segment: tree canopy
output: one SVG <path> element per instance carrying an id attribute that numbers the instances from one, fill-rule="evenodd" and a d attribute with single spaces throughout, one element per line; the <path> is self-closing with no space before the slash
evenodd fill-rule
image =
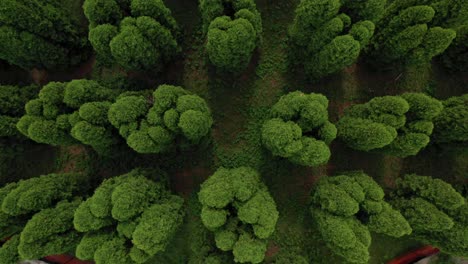
<path id="1" fill-rule="evenodd" d="M 94 48 L 100 61 L 107 65 L 118 64 L 127 70 L 139 71 L 160 70 L 161 66 L 168 62 L 179 50 L 177 42 L 178 34 L 178 27 L 176 22 L 172 16 L 171 12 L 164 4 L 162 0 L 131 0 L 127 1 L 105 0 L 86 0 L 83 6 L 84 12 L 90 23 L 89 40 Z"/>
<path id="2" fill-rule="evenodd" d="M 299 91 L 295 91 L 281 97 L 277 103 L 271 109 L 271 118 L 264 123 L 262 129 L 262 141 L 264 146 L 271 151 L 273 155 L 287 158 L 294 163 L 305 166 L 317 166 L 327 163 L 331 155 L 328 145 L 333 141 L 336 136 L 337 132 L 335 125 L 328 121 L 328 100 L 324 95 L 312 93 L 310 94 L 305 94 Z"/>
<path id="3" fill-rule="evenodd" d="M 43 0 L 5 0 L 0 3 L 1 16 L 0 14 L 0 59 L 7 61 L 11 64 L 27 69 L 37 68 L 44 69 L 58 69 L 77 64 L 89 56 L 86 34 L 81 28 L 79 23 L 70 15 L 73 10 L 66 8 L 62 5 L 62 1 L 56 0 L 48 0 L 45 4 Z"/>
<path id="4" fill-rule="evenodd" d="M 410 65 L 418 65 L 430 63 L 432 58 L 444 52 L 450 45 L 456 36 L 456 32 L 453 29 L 437 26 L 437 22 L 439 7 L 444 5 L 443 1 L 440 2 L 441 5 L 433 4 L 433 1 L 419 0 L 395 0 L 386 9 L 382 19 L 377 25 L 376 33 L 372 41 L 369 52 L 370 56 L 377 62 L 381 64 L 393 64 L 398 63 Z"/>
<path id="5" fill-rule="evenodd" d="M 338 130 L 338 137 L 342 140 L 350 147 L 359 150 L 368 151 L 373 150 L 400 157 L 404 157 L 415 155 L 428 144 L 434 127 L 433 120 L 439 115 L 443 108 L 442 103 L 435 99 L 422 93 L 406 93 L 399 96 L 390 96 L 376 97 L 372 99 L 367 103 L 355 105 L 349 108 L 337 124 Z"/>
<path id="6" fill-rule="evenodd" d="M 21 133 L 35 141 L 40 143 L 44 143 L 56 146 L 76 144 L 80 142 L 91 146 L 98 152 L 102 154 L 108 153 L 109 149 L 119 142 L 119 138 L 113 130 L 109 122 L 106 118 L 107 112 L 112 102 L 121 91 L 107 88 L 94 81 L 84 80 L 74 80 L 67 83 L 51 82 L 42 88 L 37 99 L 30 100 L 25 106 L 26 114 L 20 118 L 17 124 L 17 128 Z"/>
<path id="7" fill-rule="evenodd" d="M 369 176 L 361 172 L 357 172 L 344 175 L 322 178 L 314 188 L 312 194 L 311 212 L 313 217 L 316 221 L 318 228 L 327 246 L 333 253 L 342 257 L 347 261 L 353 263 L 367 263 L 369 259 L 369 247 L 371 244 L 371 232 L 379 233 L 394 237 L 401 237 L 409 234 L 413 231 L 410 226 L 403 216 L 389 204 L 384 201 L 384 193 L 381 187 Z"/>
<path id="8" fill-rule="evenodd" d="M 2 85 L 0 88 L 0 137 L 22 136 L 16 128 L 16 124 L 21 116 L 25 114 L 24 109 L 24 105 L 30 100 L 37 96 L 39 89 L 36 85 L 25 86 L 23 87 L 7 85 Z"/>
<path id="9" fill-rule="evenodd" d="M 110 107 L 108 115 L 109 120 L 112 125 L 119 130 L 121 136 L 127 140 L 127 143 L 131 148 L 140 153 L 159 153 L 167 151 L 176 145 L 187 145 L 198 144 L 203 138 L 209 134 L 213 122 L 210 111 L 206 103 L 201 97 L 192 94 L 180 87 L 168 85 L 160 85 L 149 98 L 142 95 L 124 94 L 118 98 L 114 104 Z"/>
<path id="10" fill-rule="evenodd" d="M 206 47 L 209 59 L 214 66 L 225 71 L 232 72 L 238 72 L 244 70 L 250 62 L 254 50 L 261 41 L 262 27 L 262 23 L 260 15 L 253 0 L 236 1 L 224 0 L 200 0 L 199 6 L 203 21 L 203 27 L 204 31 L 207 35 L 207 40 Z"/>
<path id="11" fill-rule="evenodd" d="M 346 13 L 339 13 L 343 7 L 340 0 L 303 0 L 296 9 L 294 21 L 289 33 L 291 38 L 292 49 L 292 54 L 295 54 L 294 59 L 303 64 L 307 75 L 314 79 L 319 79 L 339 71 L 346 67 L 351 65 L 357 61 L 361 51 L 368 43 L 374 33 L 374 23 L 369 20 L 353 21 Z"/>
<path id="12" fill-rule="evenodd" d="M 275 229 L 276 223 L 279 215 L 276 206 L 275 202 L 270 195 L 266 186 L 261 182 L 260 175 L 254 169 L 247 167 L 241 167 L 233 169 L 220 168 L 202 184 L 198 194 L 198 198 L 203 207 L 201 211 L 201 219 L 205 227 L 214 233 L 216 246 L 223 251 L 232 251 L 235 262 L 246 263 L 246 262 L 259 263 L 263 261 L 267 247 L 267 240 L 272 234 Z"/>
<path id="13" fill-rule="evenodd" d="M 432 136 L 435 141 L 440 143 L 453 142 L 464 142 L 468 141 L 468 94 L 457 97 L 452 97 L 442 102 L 444 107 L 439 116 L 434 119 L 434 131 Z"/>
<path id="14" fill-rule="evenodd" d="M 92 196 L 80 204 L 75 212 L 73 221 L 75 229 L 85 233 L 77 247 L 76 252 L 77 257 L 84 260 L 94 260 L 97 264 L 108 263 L 145 263 L 156 254 L 164 250 L 183 220 L 183 199 L 175 195 L 171 195 L 162 181 L 156 182 L 149 179 L 164 177 L 157 171 L 135 169 L 127 174 L 106 180 L 97 188 Z"/>
<path id="15" fill-rule="evenodd" d="M 0 248 L 0 262 L 5 263 L 15 263 L 20 260 L 31 259 L 38 259 L 49 255 L 66 253 L 74 250 L 79 239 L 79 234 L 73 229 L 73 214 L 81 200 L 73 198 L 83 194 L 88 188 L 85 176 L 75 173 L 66 173 L 62 174 L 50 174 L 24 180 L 14 183 L 9 183 L 0 189 L 0 236 L 5 238 L 11 236 L 13 237 Z"/>
<path id="16" fill-rule="evenodd" d="M 465 198 L 459 193 L 449 184 L 439 179 L 435 179 L 428 176 L 422 176 L 411 174 L 397 180 L 397 188 L 392 194 L 392 205 L 400 211 L 410 224 L 414 232 L 414 237 L 424 242 L 429 243 L 441 249 L 441 251 L 458 256 L 468 256 L 468 205 Z"/>

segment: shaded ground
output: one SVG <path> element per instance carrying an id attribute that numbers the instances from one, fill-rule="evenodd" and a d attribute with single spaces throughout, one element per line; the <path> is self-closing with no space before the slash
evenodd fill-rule
<path id="1" fill-rule="evenodd" d="M 86 148 L 82 145 L 75 145 L 71 146 L 65 146 L 59 147 L 59 157 L 56 162 L 57 169 L 57 173 L 83 172 L 83 168 L 80 163 L 86 158 L 87 152 Z"/>

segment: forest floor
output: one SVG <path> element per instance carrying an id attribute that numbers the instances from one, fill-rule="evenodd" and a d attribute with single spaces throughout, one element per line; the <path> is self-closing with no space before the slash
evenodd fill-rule
<path id="1" fill-rule="evenodd" d="M 312 222 L 308 206 L 308 200 L 311 189 L 320 177 L 335 175 L 347 170 L 362 170 L 373 177 L 389 191 L 394 185 L 395 179 L 406 173 L 415 173 L 440 177 L 452 182 L 466 181 L 468 177 L 468 151 L 464 148 L 446 149 L 430 146 L 415 157 L 401 159 L 378 154 L 353 151 L 337 141 L 331 144 L 332 157 L 327 165 L 311 168 L 296 166 L 270 155 L 261 146 L 260 127 L 268 115 L 268 109 L 284 94 L 295 90 L 325 94 L 330 100 L 329 112 L 331 121 L 336 121 L 346 108 L 356 103 L 365 102 L 376 96 L 393 95 L 411 91 L 426 92 L 441 99 L 467 92 L 468 76 L 449 75 L 436 65 L 415 69 L 406 69 L 401 71 L 375 72 L 362 63 L 355 64 L 339 73 L 316 83 L 308 81 L 301 72 L 288 67 L 287 29 L 293 20 L 295 7 L 300 0 L 256 0 L 263 19 L 263 40 L 247 69 L 236 76 L 219 73 L 209 65 L 204 48 L 204 38 L 200 29 L 201 23 L 196 0 L 172 0 L 165 1 L 183 30 L 183 54 L 162 74 L 135 75 L 123 73 L 117 69 L 102 69 L 92 58 L 75 69 L 65 72 L 37 73 L 25 73 L 16 69 L 0 70 L 2 80 L 22 79 L 43 83 L 47 81 L 66 81 L 76 78 L 93 78 L 120 85 L 123 78 L 134 78 L 130 85 L 137 83 L 148 89 L 162 83 L 180 85 L 206 99 L 212 109 L 214 120 L 211 141 L 199 149 L 192 150 L 183 154 L 126 156 L 115 159 L 95 159 L 89 152 L 74 146 L 57 150 L 55 170 L 63 172 L 82 171 L 88 166 L 98 166 L 96 178 L 122 174 L 137 166 L 151 166 L 165 169 L 171 177 L 171 185 L 177 193 L 189 199 L 189 205 L 193 204 L 200 184 L 220 166 L 228 167 L 251 166 L 260 171 L 276 202 L 280 215 L 276 231 L 268 249 L 267 264 L 278 254 L 293 252 L 305 256 L 313 263 L 344 263 L 329 253 Z M 420 246 L 418 242 L 403 238 L 398 240 L 374 234 L 371 249 L 371 264 L 380 264 L 408 250 Z M 180 249 L 187 243 L 185 234 L 180 231 L 170 250 L 182 255 L 165 263 L 184 264 L 186 251 Z M 191 230 L 188 222 L 182 229 L 187 233 Z"/>

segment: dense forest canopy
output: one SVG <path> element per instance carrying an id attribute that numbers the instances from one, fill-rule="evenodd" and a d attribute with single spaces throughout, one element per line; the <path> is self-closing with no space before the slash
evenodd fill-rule
<path id="1" fill-rule="evenodd" d="M 468 0 L 203 0 L 193 1 L 135 0 L 1 0 L 0 13 L 0 263 L 10 264 L 60 255 L 100 264 L 187 264 L 274 263 L 278 264 L 385 263 L 405 252 L 423 246 L 432 246 L 441 252 L 430 263 L 459 263 L 468 257 Z"/>

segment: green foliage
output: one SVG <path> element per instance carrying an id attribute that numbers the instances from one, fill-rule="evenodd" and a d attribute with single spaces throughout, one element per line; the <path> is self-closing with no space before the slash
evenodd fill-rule
<path id="1" fill-rule="evenodd" d="M 4 245 L 0 252 L 1 263 L 12 263 L 9 259 L 38 259 L 48 255 L 61 254 L 73 250 L 79 240 L 79 236 L 73 228 L 72 222 L 75 209 L 81 201 L 77 200 L 69 202 L 86 191 L 88 179 L 83 174 L 66 173 L 62 174 L 51 174 L 7 184 L 0 189 L 0 237 L 6 237 L 13 236 L 11 241 Z"/>
<path id="2" fill-rule="evenodd" d="M 76 249 L 76 255 L 79 259 L 84 260 L 92 260 L 96 251 L 101 245 L 110 240 L 114 237 L 114 233 L 110 232 L 102 231 L 93 233 L 91 232 L 85 234 L 78 245 Z"/>
<path id="3" fill-rule="evenodd" d="M 403 215 L 408 221 L 414 231 L 415 238 L 438 247 L 444 252 L 458 256 L 468 256 L 468 232 L 467 228 L 468 220 L 468 206 L 465 198 L 459 193 L 449 184 L 439 179 L 435 179 L 427 176 L 421 176 L 412 174 L 397 180 L 397 188 L 392 194 L 392 204 L 401 211 Z"/>
<path id="4" fill-rule="evenodd" d="M 84 12 L 90 23 L 94 27 L 100 24 L 116 24 L 122 17 L 121 13 L 120 8 L 115 0 L 88 0 L 84 2 L 83 7 Z"/>
<path id="5" fill-rule="evenodd" d="M 127 239 L 118 237 L 115 237 L 111 240 L 109 240 L 99 246 L 99 248 L 95 251 L 94 256 L 94 261 L 97 263 L 114 263 L 119 264 L 132 263 L 132 262 L 127 252 L 128 250 L 125 244 Z"/>
<path id="6" fill-rule="evenodd" d="M 400 157 L 404 157 L 415 155 L 422 149 L 428 145 L 434 126 L 433 121 L 441 112 L 443 108 L 442 103 L 431 97 L 421 93 L 406 93 L 400 96 L 389 96 L 377 97 L 364 104 L 355 105 L 348 109 L 337 124 L 338 130 L 338 137 L 342 140 L 350 147 L 355 149 L 367 151 L 374 150 L 387 154 Z"/>
<path id="7" fill-rule="evenodd" d="M 64 174 L 51 174 L 25 180 L 21 181 L 14 185 L 8 185 L 5 187 L 8 192 L 4 194 L 2 201 L 1 208 L 3 212 L 13 216 L 21 215 L 39 211 L 51 207 L 57 202 L 65 199 L 69 199 L 81 191 L 82 191 L 86 188 L 83 175 L 72 173 L 66 173 Z"/>
<path id="8" fill-rule="evenodd" d="M 102 24 L 90 29 L 89 34 L 89 40 L 95 51 L 97 55 L 97 59 L 105 65 L 111 65 L 113 60 L 111 50 L 109 44 L 112 39 L 118 34 L 118 29 L 116 26 L 109 24 Z M 90 0 L 86 3 L 91 2 Z"/>
<path id="9" fill-rule="evenodd" d="M 210 25 L 207 37 L 207 42 L 206 46 L 210 61 L 217 67 L 227 71 L 237 72 L 245 69 L 250 61 L 253 52 L 256 46 L 256 33 L 254 28 L 248 20 L 241 18 L 233 20 L 230 17 L 225 16 L 221 17 L 217 17 Z"/>
<path id="10" fill-rule="evenodd" d="M 121 2 L 113 0 L 86 0 L 83 6 L 85 14 L 90 23 L 89 39 L 97 54 L 97 58 L 105 65 L 111 66 L 113 63 L 117 63 L 126 70 L 133 71 L 139 71 L 160 70 L 162 66 L 170 60 L 179 50 L 177 42 L 178 27 L 170 11 L 161 0 L 152 0 L 148 1 L 134 0 Z"/>
<path id="11" fill-rule="evenodd" d="M 47 5 L 43 1 L 35 0 L 24 1 L 16 0 L 5 0 L 0 3 L 0 9 L 2 12 L 0 19 L 0 58 L 12 64 L 25 69 L 39 68 L 46 69 L 57 69 L 77 64 L 88 56 L 86 38 L 83 31 L 78 23 L 70 17 L 69 13 L 73 11 L 65 8 L 60 1 L 47 1 Z"/>
<path id="12" fill-rule="evenodd" d="M 289 253 L 283 253 L 285 254 L 279 253 L 276 257 L 274 263 L 277 264 L 287 264 L 291 263 L 300 264 L 308 264 L 309 262 L 304 256 L 293 253 L 287 252 Z"/>
<path id="13" fill-rule="evenodd" d="M 38 91 L 38 86 L 32 85 L 23 87 L 4 85 L 6 86 L 0 86 L 0 137 L 5 137 L 20 136 L 20 134 L 16 127 L 16 123 L 18 122 L 18 118 L 24 114 L 24 105 L 36 95 Z"/>
<path id="14" fill-rule="evenodd" d="M 39 98 L 31 100 L 25 106 L 26 114 L 20 118 L 16 126 L 19 131 L 26 136 L 39 143 L 43 143 L 50 144 L 55 146 L 75 144 L 79 142 L 91 146 L 100 154 L 109 154 L 112 147 L 119 143 L 119 137 L 112 131 L 112 127 L 106 117 L 111 104 L 107 101 L 113 101 L 121 91 L 114 90 L 101 86 L 97 82 L 89 80 L 74 80 L 68 83 L 64 83 L 52 82 L 43 87 L 39 93 Z"/>
<path id="15" fill-rule="evenodd" d="M 183 199 L 177 196 L 172 196 L 170 200 L 162 204 L 157 204 L 153 205 L 143 212 L 140 222 L 135 229 L 132 236 L 132 242 L 138 249 L 142 250 L 148 254 L 152 255 L 164 250 L 177 229 L 182 224 L 183 218 L 183 214 L 180 210 L 183 204 Z"/>
<path id="16" fill-rule="evenodd" d="M 398 195 L 403 196 L 409 194 L 416 194 L 434 204 L 438 207 L 449 210 L 454 210 L 461 206 L 465 203 L 464 198 L 449 184 L 439 179 L 434 179 L 430 177 L 426 176 L 419 176 L 414 174 L 412 175 L 406 175 L 403 180 L 400 179 L 397 183 L 398 187 L 397 192 Z"/>
<path id="17" fill-rule="evenodd" d="M 443 102 L 444 107 L 439 116 L 434 119 L 434 126 L 433 139 L 437 142 L 443 143 L 448 142 L 463 142 L 468 141 L 468 94 L 457 97 L 452 97 L 444 101 Z"/>
<path id="18" fill-rule="evenodd" d="M 255 2 L 251 0 L 238 1 L 218 0 L 212 1 L 200 0 L 200 11 L 202 15 L 204 32 L 207 33 L 207 40 L 206 47 L 209 59 L 214 66 L 222 70 L 230 72 L 239 72 L 245 69 L 249 63 L 254 50 L 261 41 L 262 25 L 260 14 L 256 8 Z"/>
<path id="19" fill-rule="evenodd" d="M 301 1 L 296 9 L 294 22 L 289 33 L 293 51 L 294 59 L 303 64 L 307 75 L 313 79 L 319 79 L 339 71 L 351 65 L 356 62 L 362 49 L 365 48 L 374 33 L 374 23 L 369 20 L 364 20 L 354 24 L 350 27 L 352 19 L 344 13 L 340 13 L 340 9 L 343 8 L 360 18 L 365 17 L 375 19 L 380 15 L 375 13 L 373 18 L 367 12 L 374 11 L 382 7 L 365 6 L 364 1 L 346 1 L 344 5 L 338 0 L 307 0 Z"/>
<path id="20" fill-rule="evenodd" d="M 400 63 L 410 65 L 422 65 L 430 63 L 432 58 L 444 52 L 450 45 L 456 36 L 455 30 L 439 27 L 432 27 L 431 22 L 437 21 L 437 6 L 428 1 L 406 1 L 396 0 L 385 11 L 383 18 L 377 26 L 377 33 L 373 39 L 369 54 L 373 57 L 374 61 L 383 64 L 391 64 Z"/>
<path id="21" fill-rule="evenodd" d="M 183 216 L 183 199 L 174 195 L 170 195 L 161 182 L 154 182 L 146 177 L 154 178 L 156 171 L 135 170 L 127 174 L 106 180 L 97 188 L 92 196 L 79 205 L 74 215 L 73 223 L 76 230 L 86 233 L 77 247 L 76 255 L 80 258 L 86 260 L 93 260 L 97 263 L 144 263 L 158 253 L 164 251 L 178 228 L 182 224 Z"/>
<path id="22" fill-rule="evenodd" d="M 271 109 L 271 114 L 273 118 L 268 120 L 263 124 L 262 131 L 262 141 L 264 146 L 271 151 L 273 155 L 288 158 L 291 162 L 305 166 L 316 166 L 324 164 L 329 160 L 331 154 L 328 146 L 336 136 L 336 127 L 328 121 L 328 99 L 324 96 L 320 94 L 307 94 L 297 91 L 282 96 L 279 100 Z"/>
<path id="23" fill-rule="evenodd" d="M 0 237 L 8 237 L 16 234 L 21 231 L 27 219 L 20 217 L 15 217 L 10 215 L 6 213 L 2 210 L 0 210 Z M 8 194 L 17 187 L 17 183 L 11 183 L 6 185 L 0 189 L 0 202 L 3 203 L 3 201 Z"/>
<path id="24" fill-rule="evenodd" d="M 259 174 L 253 169 L 246 167 L 238 167 L 240 168 L 230 169 L 220 168 L 209 178 L 202 184 L 198 196 L 199 200 L 203 207 L 201 213 L 201 219 L 205 227 L 214 232 L 215 236 L 216 246 L 224 251 L 228 251 L 232 250 L 235 261 L 243 263 L 247 262 L 258 263 L 262 262 L 266 251 L 267 240 L 272 234 L 275 228 L 278 217 L 278 212 L 274 200 L 270 195 L 266 186 L 261 182 Z"/>
<path id="25" fill-rule="evenodd" d="M 267 246 L 263 241 L 260 241 L 253 237 L 248 233 L 240 234 L 239 240 L 235 244 L 233 248 L 233 253 L 235 262 L 246 263 L 246 262 L 257 263 L 261 263 L 264 259 Z"/>
<path id="26" fill-rule="evenodd" d="M 213 122 L 210 111 L 205 101 L 200 97 L 192 94 L 180 87 L 167 85 L 160 85 L 153 93 L 152 98 L 146 98 L 143 96 L 128 95 L 130 96 L 121 96 L 109 109 L 108 116 L 110 123 L 117 128 L 122 136 L 127 139 L 127 143 L 131 148 L 140 153 L 159 153 L 167 151 L 177 143 L 181 142 L 185 142 L 189 144 L 197 144 L 205 137 L 209 134 Z M 154 102 L 151 106 L 149 102 Z"/>
<path id="27" fill-rule="evenodd" d="M 17 263 L 21 260 L 20 259 L 18 252 L 18 246 L 20 242 L 20 237 L 19 235 L 15 235 L 5 242 L 0 249 L 0 260 L 4 263 Z"/>
<path id="28" fill-rule="evenodd" d="M 450 46 L 446 49 L 441 58 L 444 65 L 448 68 L 453 71 L 460 72 L 468 70 L 468 45 L 467 47 L 468 39 L 468 23 L 465 24 L 455 27 L 454 29 L 456 32 L 456 38 L 452 42 Z"/>
<path id="29" fill-rule="evenodd" d="M 395 138 L 397 133 L 395 129 L 384 124 L 374 122 L 370 120 L 344 116 L 346 117 L 341 118 L 337 124 L 338 130 L 338 137 L 346 143 L 350 147 L 358 150 L 369 151 L 369 150 L 381 148 L 391 143 Z"/>
<path id="30" fill-rule="evenodd" d="M 339 71 L 348 66 L 352 65 L 356 61 L 359 56 L 360 50 L 360 43 L 350 35 L 336 36 L 331 42 L 322 47 L 320 51 L 312 56 L 309 60 L 305 62 L 305 70 L 312 78 L 317 79 Z"/>
<path id="31" fill-rule="evenodd" d="M 385 12 L 385 8 L 387 4 L 387 0 L 344 0 L 344 6 L 348 11 L 349 15 L 354 19 L 359 20 L 369 20 L 375 23 L 379 21 Z"/>
<path id="32" fill-rule="evenodd" d="M 81 201 L 77 200 L 72 202 L 65 201 L 58 203 L 56 207 L 48 209 L 45 209 L 34 215 L 28 222 L 24 228 L 20 236 L 20 242 L 18 247 L 18 251 L 22 259 L 39 259 L 45 256 L 66 253 L 74 250 L 81 236 L 73 229 L 73 218 L 74 212 Z"/>
<path id="33" fill-rule="evenodd" d="M 344 175 L 322 178 L 313 190 L 312 195 L 311 213 L 316 221 L 320 232 L 328 247 L 333 253 L 342 257 L 347 261 L 353 263 L 367 263 L 369 259 L 369 247 L 371 243 L 371 238 L 370 231 L 384 234 L 395 237 L 401 237 L 412 232 L 411 227 L 402 215 L 390 205 L 383 200 L 384 196 L 382 188 L 370 177 L 363 173 L 357 172 Z"/>

